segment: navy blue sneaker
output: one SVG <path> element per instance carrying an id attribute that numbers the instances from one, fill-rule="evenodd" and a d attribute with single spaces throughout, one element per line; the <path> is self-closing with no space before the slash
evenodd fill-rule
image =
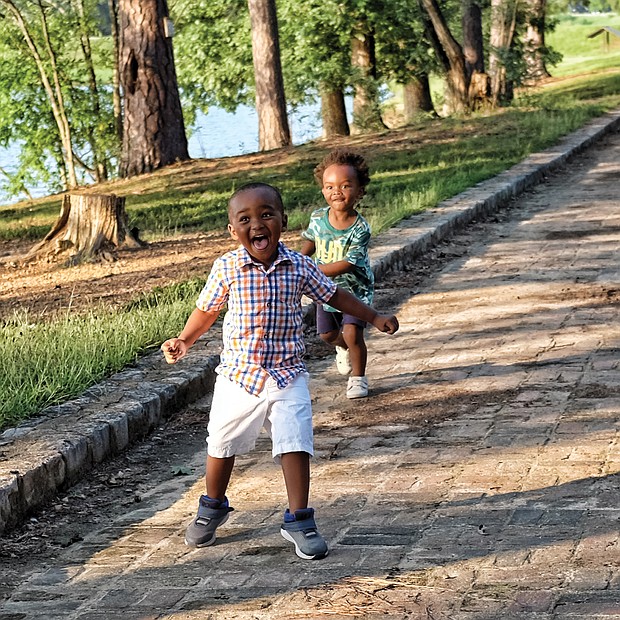
<path id="1" fill-rule="evenodd" d="M 216 539 L 216 529 L 228 520 L 229 513 L 234 510 L 229 505 L 227 498 L 222 502 L 216 499 L 209 498 L 203 494 L 200 498 L 198 512 L 196 517 L 188 527 L 185 536 L 185 544 L 191 547 L 204 547 L 212 545 Z"/>
<path id="2" fill-rule="evenodd" d="M 284 515 L 284 521 L 281 527 L 281 535 L 287 540 L 291 542 L 295 545 L 295 551 L 298 556 L 303 559 L 320 559 L 325 557 L 328 553 L 328 548 L 325 541 L 318 531 L 314 517 L 314 509 L 310 508 L 297 510 L 293 516 L 287 508 Z"/>

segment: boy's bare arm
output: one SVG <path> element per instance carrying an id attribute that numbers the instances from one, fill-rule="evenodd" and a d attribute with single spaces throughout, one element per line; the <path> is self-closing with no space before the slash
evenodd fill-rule
<path id="1" fill-rule="evenodd" d="M 188 350 L 200 336 L 207 332 L 216 320 L 220 312 L 205 312 L 196 308 L 189 317 L 184 328 L 178 337 L 169 339 L 164 342 L 161 347 L 166 360 L 169 364 L 173 364 L 177 362 L 185 356 Z"/>
<path id="2" fill-rule="evenodd" d="M 304 239 L 300 253 L 306 256 L 313 256 L 316 250 L 315 242 L 308 239 Z"/>
<path id="3" fill-rule="evenodd" d="M 376 310 L 361 301 L 354 296 L 343 289 L 338 287 L 335 293 L 329 301 L 329 305 L 334 307 L 344 313 L 352 315 L 372 325 L 382 332 L 390 334 L 394 334 L 399 329 L 399 324 L 396 316 L 379 314 Z"/>
<path id="4" fill-rule="evenodd" d="M 334 277 L 346 273 L 351 272 L 355 270 L 356 266 L 349 262 L 345 260 L 342 260 L 331 263 L 317 265 L 323 273 L 325 275 L 329 277 Z"/>

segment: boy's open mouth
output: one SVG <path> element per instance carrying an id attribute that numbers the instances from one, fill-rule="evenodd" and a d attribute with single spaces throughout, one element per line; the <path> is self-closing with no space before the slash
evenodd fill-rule
<path id="1" fill-rule="evenodd" d="M 268 247 L 269 241 L 268 237 L 263 235 L 259 235 L 252 238 L 252 245 L 255 249 L 260 251 L 264 250 Z"/>

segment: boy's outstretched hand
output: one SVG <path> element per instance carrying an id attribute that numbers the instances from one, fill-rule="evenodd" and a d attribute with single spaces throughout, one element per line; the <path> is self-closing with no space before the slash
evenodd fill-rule
<path id="1" fill-rule="evenodd" d="M 383 315 L 377 314 L 372 324 L 380 331 L 392 335 L 399 329 L 399 323 L 397 318 L 393 315 Z"/>
<path id="2" fill-rule="evenodd" d="M 186 355 L 188 348 L 184 340 L 177 338 L 167 339 L 161 346 L 161 349 L 168 364 L 173 364 L 177 362 Z"/>

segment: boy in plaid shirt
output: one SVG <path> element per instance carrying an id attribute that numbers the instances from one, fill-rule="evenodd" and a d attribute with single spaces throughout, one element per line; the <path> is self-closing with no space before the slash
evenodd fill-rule
<path id="1" fill-rule="evenodd" d="M 318 559 L 327 556 L 328 546 L 317 530 L 313 509 L 308 507 L 310 476 L 309 460 L 313 453 L 312 412 L 304 356 L 302 299 L 304 295 L 319 303 L 325 303 L 374 325 L 380 331 L 393 335 L 398 329 L 397 317 L 379 314 L 325 277 L 311 259 L 287 248 L 279 239 L 288 222 L 281 196 L 276 188 L 260 182 L 241 186 L 230 198 L 228 231 L 242 246 L 216 260 L 194 310 L 180 335 L 163 343 L 162 349 L 168 363 L 177 363 L 199 337 L 213 325 L 223 307 L 229 304 L 223 327 L 223 346 L 208 424 L 206 472 L 206 495 L 201 496 L 197 515 L 186 531 L 185 543 L 196 548 L 215 543 L 217 528 L 227 520 L 231 510 L 226 494 L 236 455 L 251 451 L 263 426 L 271 438 L 273 458 L 282 466 L 289 504 L 281 526 L 281 536 L 294 544 L 297 555 L 304 559 Z"/>

